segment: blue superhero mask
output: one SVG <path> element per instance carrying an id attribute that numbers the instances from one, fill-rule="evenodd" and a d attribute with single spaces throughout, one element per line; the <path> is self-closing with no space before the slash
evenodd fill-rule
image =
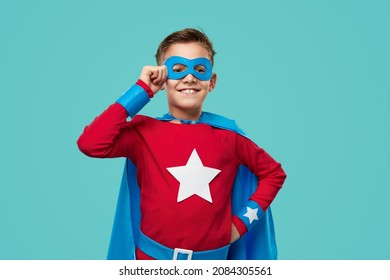
<path id="1" fill-rule="evenodd" d="M 175 56 L 171 56 L 166 60 L 164 64 L 167 68 L 168 72 L 168 79 L 178 80 L 183 78 L 189 74 L 193 75 L 198 79 L 204 81 L 210 80 L 212 76 L 212 65 L 209 59 L 203 57 L 199 58 L 191 59 L 187 59 L 183 57 Z"/>

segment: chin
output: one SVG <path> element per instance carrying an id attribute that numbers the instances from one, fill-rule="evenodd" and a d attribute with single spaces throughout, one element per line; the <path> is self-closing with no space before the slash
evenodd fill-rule
<path id="1" fill-rule="evenodd" d="M 195 111 L 201 111 L 202 109 L 202 105 L 198 103 L 189 103 L 191 102 L 185 103 L 181 102 L 179 103 L 175 103 L 170 106 L 173 110 L 174 110 L 191 113 Z"/>

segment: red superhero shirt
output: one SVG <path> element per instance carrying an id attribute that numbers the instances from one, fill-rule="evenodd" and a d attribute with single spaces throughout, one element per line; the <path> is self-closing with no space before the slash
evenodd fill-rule
<path id="1" fill-rule="evenodd" d="M 242 236 L 247 230 L 245 224 L 231 213 L 231 193 L 236 172 L 240 164 L 247 166 L 259 179 L 258 187 L 250 199 L 255 201 L 265 212 L 284 182 L 285 174 L 280 164 L 250 140 L 234 132 L 216 128 L 205 124 L 179 124 L 158 120 L 137 114 L 131 121 L 126 121 L 127 113 L 123 106 L 115 103 L 93 121 L 84 131 L 78 141 L 79 149 L 88 156 L 101 158 L 114 157 L 128 157 L 137 167 L 137 178 L 141 191 L 141 231 L 150 238 L 170 248 L 186 248 L 195 251 L 211 250 L 230 244 L 231 228 L 232 221 Z"/>

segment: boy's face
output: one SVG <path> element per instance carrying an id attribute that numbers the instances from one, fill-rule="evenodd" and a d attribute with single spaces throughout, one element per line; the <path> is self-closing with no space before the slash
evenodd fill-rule
<path id="1" fill-rule="evenodd" d="M 208 93 L 213 90 L 216 84 L 216 75 L 214 72 L 209 80 L 201 80 L 197 78 L 192 74 L 189 74 L 180 79 L 168 79 L 165 85 L 170 113 L 177 118 L 186 119 L 198 118 L 202 110 L 203 103 Z M 210 59 L 208 51 L 198 43 L 178 43 L 169 47 L 164 57 L 164 61 L 170 57 L 175 56 L 183 57 L 187 59 L 204 58 Z M 182 65 L 177 65 L 173 66 L 173 71 L 183 71 L 186 69 L 181 69 Z"/>

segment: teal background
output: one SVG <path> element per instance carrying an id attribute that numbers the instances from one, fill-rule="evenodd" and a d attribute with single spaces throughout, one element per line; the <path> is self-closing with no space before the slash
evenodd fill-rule
<path id="1" fill-rule="evenodd" d="M 389 195 L 390 117 L 389 53 L 390 1 L 363 1 L 344 0 L 316 1 L 257 1 L 253 0 L 229 1 L 81 1 L 17 0 L 0 2 L 0 115 L 1 127 L 0 148 L 0 259 L 105 259 L 124 159 L 90 159 L 78 151 L 76 141 L 85 126 L 136 81 L 143 65 L 154 64 L 154 54 L 158 44 L 168 33 L 187 27 L 202 28 L 213 40 L 217 53 L 215 70 L 219 76 L 216 90 L 208 98 L 203 109 L 234 118 L 256 142 L 282 163 L 288 175 L 285 185 L 273 205 L 280 259 L 390 259 Z M 141 113 L 156 116 L 166 112 L 165 93 L 161 92 Z"/>

